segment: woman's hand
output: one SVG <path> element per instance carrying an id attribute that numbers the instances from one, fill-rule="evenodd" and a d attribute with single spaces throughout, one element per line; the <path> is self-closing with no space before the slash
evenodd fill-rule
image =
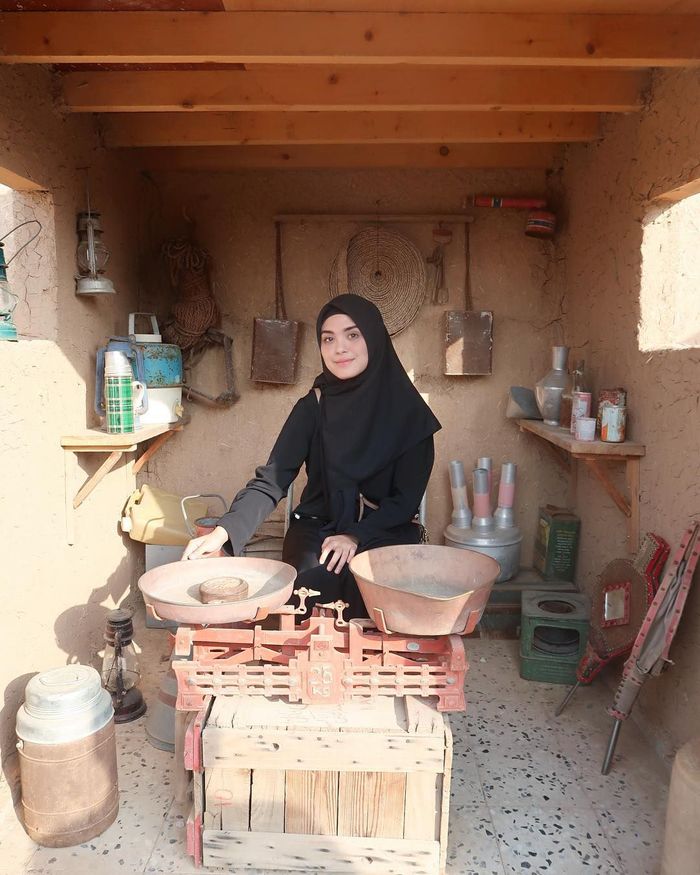
<path id="1" fill-rule="evenodd" d="M 206 558 L 211 554 L 217 553 L 228 539 L 228 533 L 223 527 L 217 526 L 213 531 L 205 535 L 194 538 L 188 542 L 184 550 L 182 560 L 193 559 Z"/>
<path id="2" fill-rule="evenodd" d="M 321 549 L 320 564 L 322 565 L 328 560 L 325 567 L 328 572 L 335 571 L 336 575 L 340 573 L 345 565 L 350 562 L 357 550 L 358 542 L 354 537 L 344 534 L 328 536 L 324 541 Z"/>

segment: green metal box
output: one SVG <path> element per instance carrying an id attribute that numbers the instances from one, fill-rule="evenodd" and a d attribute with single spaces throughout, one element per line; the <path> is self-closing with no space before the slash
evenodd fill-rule
<path id="1" fill-rule="evenodd" d="M 548 505 L 540 508 L 534 552 L 534 567 L 541 572 L 544 578 L 574 581 L 580 528 L 580 519 L 568 509 Z"/>

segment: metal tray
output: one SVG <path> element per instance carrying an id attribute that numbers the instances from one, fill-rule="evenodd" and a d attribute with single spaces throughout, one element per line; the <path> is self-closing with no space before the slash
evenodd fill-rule
<path id="1" fill-rule="evenodd" d="M 242 557 L 222 557 L 181 561 L 157 567 L 141 576 L 138 586 L 158 619 L 171 620 L 184 624 L 202 625 L 252 621 L 259 613 L 277 609 L 290 599 L 297 573 L 293 567 L 280 561 Z M 242 578 L 248 582 L 250 597 L 236 602 L 219 604 L 203 604 L 198 597 L 199 585 L 210 578 L 232 576 Z"/>

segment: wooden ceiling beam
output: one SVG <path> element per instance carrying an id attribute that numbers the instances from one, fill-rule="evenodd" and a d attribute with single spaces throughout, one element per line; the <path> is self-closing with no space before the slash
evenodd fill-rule
<path id="1" fill-rule="evenodd" d="M 241 112 L 237 113 L 200 113 L 195 118 L 183 113 L 125 114 L 106 115 L 101 120 L 105 142 L 108 147 L 152 147 L 364 143 L 416 143 L 555 142 L 592 141 L 599 135 L 599 117 L 593 113 L 429 112 L 328 112 L 324 113 L 282 112 Z"/>
<path id="2" fill-rule="evenodd" d="M 522 112 L 625 112 L 641 109 L 640 92 L 648 78 L 641 72 L 534 69 L 450 69 L 334 68 L 310 67 L 306 68 L 266 68 L 257 70 L 77 72 L 63 75 L 63 94 L 68 109 L 74 112 L 295 111 L 459 110 L 464 111 L 503 110 Z"/>
<path id="3" fill-rule="evenodd" d="M 577 15 L 498 13 L 269 12 L 125 12 L 118 13 L 91 12 L 0 13 L 0 60 L 9 63 L 160 63 L 373 64 L 576 66 L 669 67 L 700 64 L 700 15 Z"/>
<path id="4" fill-rule="evenodd" d="M 192 171 L 225 172 L 240 169 L 271 168 L 299 169 L 304 168 L 510 168 L 547 169 L 553 167 L 557 157 L 557 147 L 543 144 L 498 144 L 427 145 L 419 144 L 385 145 L 365 145 L 241 146 L 227 147 L 152 149 L 135 149 L 131 151 L 141 169 L 153 171 Z"/>

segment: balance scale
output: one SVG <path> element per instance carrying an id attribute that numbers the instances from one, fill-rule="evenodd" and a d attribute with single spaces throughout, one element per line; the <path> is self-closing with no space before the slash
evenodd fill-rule
<path id="1" fill-rule="evenodd" d="M 178 679 L 177 710 L 184 711 L 200 710 L 208 696 L 256 696 L 279 697 L 306 704 L 338 704 L 352 699 L 385 696 L 436 696 L 438 711 L 465 710 L 464 685 L 467 663 L 462 635 L 471 633 L 481 617 L 499 569 L 494 559 L 473 552 L 446 547 L 407 545 L 381 548 L 358 555 L 351 565 L 372 619 L 343 619 L 346 603 L 339 601 L 316 606 L 309 618 L 297 624 L 297 617 L 307 613 L 306 599 L 320 594 L 305 588 L 293 589 L 296 573 L 292 567 L 276 560 L 230 557 L 172 563 L 149 571 L 138 581 L 151 615 L 157 619 L 180 622 L 175 638 L 173 668 Z M 249 597 L 236 602 L 203 604 L 199 598 L 199 585 L 208 579 L 227 576 L 244 578 L 248 584 Z M 286 604 L 293 593 L 299 604 Z"/>
<path id="2" fill-rule="evenodd" d="M 150 570 L 139 581 L 149 612 L 155 619 L 177 621 L 172 664 L 177 680 L 175 732 L 175 799 L 184 803 L 192 771 L 193 803 L 186 825 L 187 850 L 197 866 L 202 864 L 208 834 L 205 822 L 207 769 L 203 739 L 208 715 L 228 697 L 233 708 L 252 696 L 323 708 L 352 710 L 360 699 L 381 711 L 382 698 L 437 697 L 437 711 L 463 711 L 466 707 L 464 684 L 468 665 L 462 636 L 475 629 L 500 569 L 493 558 L 467 550 L 422 545 L 379 548 L 356 556 L 350 565 L 371 619 L 344 620 L 345 601 L 317 604 L 307 619 L 306 600 L 320 594 L 303 587 L 294 589 L 296 570 L 285 563 L 268 559 L 223 557 L 173 563 Z M 205 603 L 200 598 L 200 584 L 225 577 L 245 579 L 249 597 L 237 601 Z M 235 788 L 225 785 L 216 792 L 232 800 Z"/>

